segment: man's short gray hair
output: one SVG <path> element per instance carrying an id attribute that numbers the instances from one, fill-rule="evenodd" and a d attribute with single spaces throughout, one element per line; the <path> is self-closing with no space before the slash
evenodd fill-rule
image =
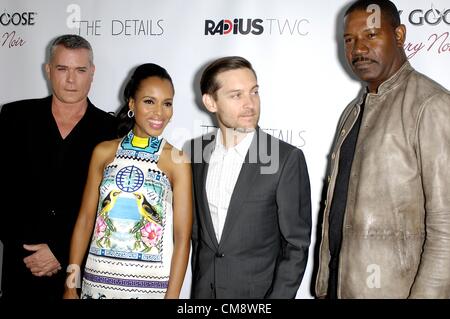
<path id="1" fill-rule="evenodd" d="M 54 57 L 54 53 L 57 46 L 61 45 L 68 49 L 87 49 L 89 52 L 89 60 L 91 65 L 93 65 L 93 51 L 91 46 L 89 42 L 81 36 L 72 34 L 66 34 L 58 37 L 53 41 L 50 48 L 49 61 L 52 61 Z"/>

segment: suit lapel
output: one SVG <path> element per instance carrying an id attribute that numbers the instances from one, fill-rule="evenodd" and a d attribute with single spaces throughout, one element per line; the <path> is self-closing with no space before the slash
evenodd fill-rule
<path id="1" fill-rule="evenodd" d="M 206 182 L 209 164 L 209 162 L 215 141 L 215 135 L 213 135 L 211 141 L 207 140 L 202 140 L 202 149 L 204 158 L 201 163 L 201 166 L 197 182 L 197 185 L 201 185 L 200 202 L 202 206 L 200 210 L 200 215 L 203 220 L 204 227 L 206 230 L 214 247 L 217 249 L 218 245 L 217 237 L 216 237 L 209 207 L 207 195 L 206 190 Z M 205 148 L 207 150 L 205 153 Z"/>
<path id="2" fill-rule="evenodd" d="M 254 136 L 238 177 L 230 201 L 220 242 L 221 246 L 230 234 L 234 224 L 237 219 L 238 215 L 242 213 L 241 209 L 249 191 L 254 182 L 254 180 L 258 174 L 260 166 L 259 155 L 258 158 L 257 163 L 250 163 L 250 150 L 258 150 L 258 142 L 260 138 L 260 131 L 258 127 Z"/>

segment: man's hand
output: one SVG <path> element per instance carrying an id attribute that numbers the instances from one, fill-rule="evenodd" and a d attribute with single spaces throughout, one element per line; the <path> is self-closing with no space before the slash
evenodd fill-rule
<path id="1" fill-rule="evenodd" d="M 23 259 L 26 266 L 31 272 L 35 276 L 39 277 L 46 276 L 51 276 L 55 274 L 60 270 L 61 270 L 61 266 L 59 262 L 53 254 L 47 244 L 26 245 L 26 243 L 23 248 L 34 253 Z"/>

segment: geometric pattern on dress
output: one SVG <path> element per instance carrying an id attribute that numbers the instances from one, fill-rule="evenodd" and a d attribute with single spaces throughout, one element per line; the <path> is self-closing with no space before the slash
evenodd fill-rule
<path id="1" fill-rule="evenodd" d="M 168 285 L 168 280 L 163 281 L 155 280 L 147 280 L 137 279 L 121 278 L 105 276 L 93 274 L 89 272 L 85 271 L 84 276 L 85 279 L 91 282 L 109 285 L 114 286 L 118 286 L 130 288 L 144 288 L 163 289 L 167 289 Z"/>

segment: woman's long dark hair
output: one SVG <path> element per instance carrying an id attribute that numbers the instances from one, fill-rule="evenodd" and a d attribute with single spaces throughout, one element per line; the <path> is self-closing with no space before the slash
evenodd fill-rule
<path id="1" fill-rule="evenodd" d="M 150 63 L 146 63 L 148 64 L 143 64 L 137 67 L 133 73 L 126 86 L 123 93 L 124 103 L 117 115 L 118 121 L 118 133 L 120 137 L 125 136 L 133 127 L 135 123 L 134 117 L 128 117 L 129 106 L 129 102 L 130 98 L 134 98 L 136 93 L 140 86 L 142 81 L 150 77 L 156 77 L 168 80 L 174 89 L 172 80 L 169 74 L 165 69 L 160 66 L 156 64 Z"/>

